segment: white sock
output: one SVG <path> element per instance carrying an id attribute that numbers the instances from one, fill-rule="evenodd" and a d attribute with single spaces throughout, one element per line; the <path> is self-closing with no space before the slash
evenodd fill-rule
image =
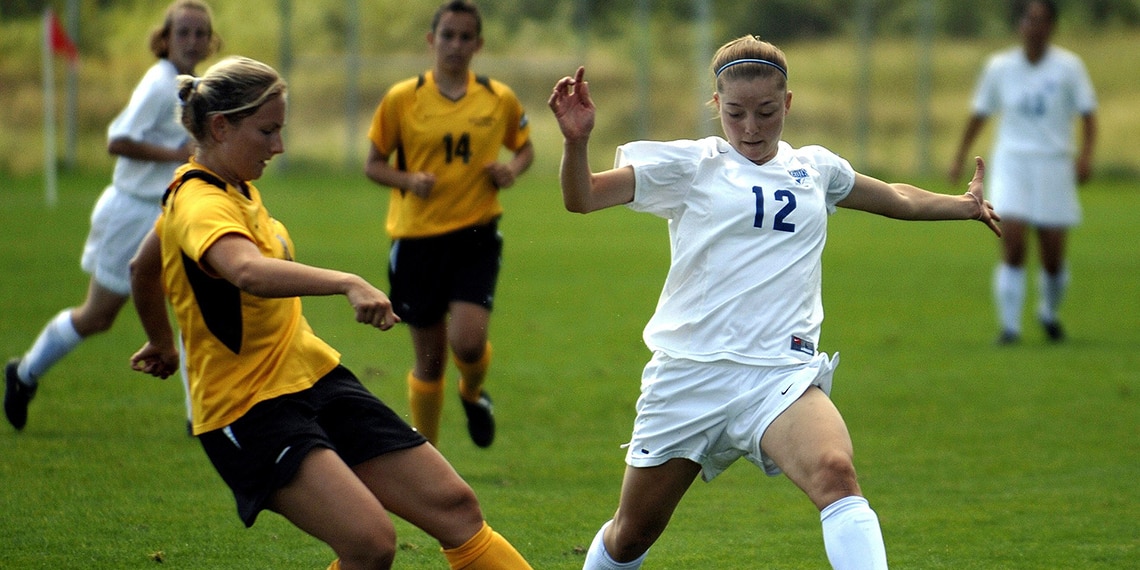
<path id="1" fill-rule="evenodd" d="M 1066 293 L 1069 282 L 1069 275 L 1067 268 L 1063 268 L 1056 274 L 1048 274 L 1043 268 L 1039 274 L 1039 290 L 1040 301 L 1038 309 L 1038 316 L 1042 321 L 1051 323 L 1057 320 L 1057 311 Z"/>
<path id="2" fill-rule="evenodd" d="M 83 339 L 75 329 L 71 319 L 71 309 L 66 309 L 55 316 L 44 328 L 32 346 L 23 357 L 18 369 L 18 374 L 23 382 L 33 386 L 37 384 L 40 377 L 50 368 L 74 349 Z"/>
<path id="3" fill-rule="evenodd" d="M 606 530 L 614 521 L 610 520 L 603 525 L 594 538 L 586 555 L 583 570 L 632 570 L 639 569 L 647 555 L 648 551 L 632 561 L 623 563 L 615 562 L 606 550 L 603 537 Z"/>
<path id="4" fill-rule="evenodd" d="M 1026 275 L 1024 267 L 1014 267 L 1003 263 L 998 265 L 994 274 L 993 293 L 998 312 L 999 321 L 1003 331 L 1009 331 L 1020 334 L 1021 330 L 1021 316 L 1026 294 Z"/>
<path id="5" fill-rule="evenodd" d="M 826 553 L 834 570 L 871 570 L 888 569 L 885 549 L 878 518 L 865 498 L 857 496 L 848 496 L 829 505 L 820 512 Z"/>

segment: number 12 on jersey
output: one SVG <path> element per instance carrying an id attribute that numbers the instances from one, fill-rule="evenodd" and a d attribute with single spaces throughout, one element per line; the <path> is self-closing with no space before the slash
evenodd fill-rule
<path id="1" fill-rule="evenodd" d="M 790 190 L 782 189 L 773 192 L 773 199 L 779 202 L 786 202 L 775 215 L 773 222 L 772 229 L 776 231 L 795 232 L 795 224 L 784 221 L 796 209 L 796 197 Z M 765 200 L 763 187 L 755 186 L 751 189 L 755 196 L 755 207 L 754 228 L 764 228 Z"/>

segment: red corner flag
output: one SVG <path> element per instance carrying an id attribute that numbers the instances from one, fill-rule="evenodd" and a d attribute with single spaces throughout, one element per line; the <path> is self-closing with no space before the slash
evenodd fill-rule
<path id="1" fill-rule="evenodd" d="M 75 63 L 78 59 L 79 54 L 76 46 L 64 29 L 58 17 L 50 8 L 45 15 L 46 19 L 45 26 L 52 51 L 56 54 L 62 55 L 69 60 L 69 62 Z"/>

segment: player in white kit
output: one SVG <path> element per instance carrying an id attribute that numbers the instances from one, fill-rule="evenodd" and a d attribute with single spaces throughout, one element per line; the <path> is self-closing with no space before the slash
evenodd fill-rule
<path id="1" fill-rule="evenodd" d="M 780 139 L 791 101 L 784 53 L 770 44 L 748 35 L 724 45 L 712 60 L 716 88 L 712 99 L 726 136 L 668 142 L 635 142 L 619 147 L 613 170 L 593 174 L 588 165 L 588 142 L 596 114 L 582 70 L 557 82 L 549 101 L 565 140 L 560 175 L 566 209 L 586 213 L 621 204 L 668 219 L 672 263 L 656 309 L 643 334 L 653 356 L 644 370 L 618 510 L 600 529 L 586 554 L 585 569 L 638 568 L 698 473 L 708 482 L 742 456 L 772 475 L 784 473 L 820 508 L 826 552 L 835 568 L 886 568 L 886 555 L 877 516 L 861 494 L 852 460 L 852 443 L 842 418 L 828 396 L 838 357 L 817 351 L 822 316 L 820 270 L 828 216 L 837 205 L 906 220 L 981 220 L 998 235 L 997 216 L 983 196 L 981 158 L 966 195 L 939 195 L 905 184 L 890 184 L 856 173 L 845 160 L 818 145 L 795 149 Z"/>
<path id="2" fill-rule="evenodd" d="M 989 58 L 975 91 L 971 115 L 949 172 L 952 181 L 957 180 L 969 149 L 991 115 L 1000 114 L 987 183 L 995 208 L 1003 218 L 1002 258 L 994 274 L 994 295 L 1000 326 L 999 344 L 1012 344 L 1020 340 L 1022 311 L 1026 295 L 1026 273 L 1027 235 L 1032 228 L 1037 233 L 1041 263 L 1037 317 L 1050 341 L 1061 341 L 1065 337 L 1057 313 L 1069 283 L 1069 272 L 1064 259 L 1068 229 L 1081 222 L 1081 210 L 1077 195 L 1077 185 L 1090 179 L 1097 128 L 1095 94 L 1085 67 L 1076 54 L 1049 43 L 1057 18 L 1057 5 L 1050 0 L 1029 0 L 1021 6 L 1019 29 L 1023 45 L 1000 52 Z M 1074 118 L 1080 117 L 1083 135 L 1078 153 L 1074 143 Z"/>
<path id="3" fill-rule="evenodd" d="M 86 338 L 109 330 L 130 295 L 129 262 L 161 211 L 160 201 L 176 170 L 193 152 L 194 147 L 186 130 L 177 121 L 178 100 L 175 80 L 179 73 L 192 74 L 198 63 L 216 51 L 221 41 L 212 29 L 212 11 L 202 0 L 174 0 L 167 8 L 163 23 L 150 33 L 150 50 L 157 59 L 133 91 L 130 101 L 108 128 L 108 152 L 117 156 L 112 181 L 97 201 L 91 216 L 91 226 L 81 259 L 81 268 L 92 276 L 82 305 L 62 310 L 45 325 L 31 346 L 22 356 L 10 359 L 5 368 L 4 416 L 19 431 L 26 425 L 29 404 L 38 389 L 38 380 Z"/>

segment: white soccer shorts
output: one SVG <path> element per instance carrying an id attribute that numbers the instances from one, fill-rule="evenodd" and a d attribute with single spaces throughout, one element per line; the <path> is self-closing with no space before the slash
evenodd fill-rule
<path id="1" fill-rule="evenodd" d="M 129 263 L 142 241 L 153 227 L 161 211 L 161 204 L 116 190 L 113 186 L 108 186 L 98 200 L 91 215 L 91 226 L 81 259 L 81 268 L 91 275 L 97 283 L 118 294 L 129 295 L 131 290 L 130 281 Z"/>
<path id="2" fill-rule="evenodd" d="M 709 482 L 742 456 L 773 477 L 783 472 L 760 449 L 761 438 L 771 422 L 790 406 L 812 385 L 819 386 L 825 393 L 830 394 L 833 373 L 839 362 L 838 353 L 832 357 L 819 352 L 809 361 L 801 365 L 766 367 L 724 361 L 704 362 L 672 358 L 657 351 L 644 370 L 633 434 L 626 448 L 626 463 L 634 467 L 653 467 L 675 458 L 688 459 L 702 465 L 702 478 Z"/>
<path id="3" fill-rule="evenodd" d="M 997 213 L 1005 219 L 1022 221 L 1036 227 L 1073 227 L 1081 222 L 1082 212 L 1078 199 L 1074 160 L 1066 155 L 1047 157 L 1009 153 L 998 153 L 993 159 L 989 169 L 986 192 Z"/>

